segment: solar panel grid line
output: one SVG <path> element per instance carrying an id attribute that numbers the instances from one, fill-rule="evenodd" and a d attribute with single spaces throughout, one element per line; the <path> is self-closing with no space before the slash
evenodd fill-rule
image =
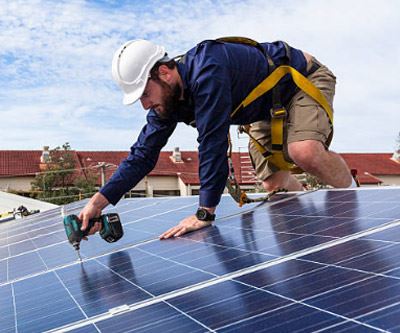
<path id="1" fill-rule="evenodd" d="M 39 237 L 42 235 L 46 235 L 52 233 L 50 232 L 48 232 L 49 228 L 56 227 L 58 228 L 52 232 L 56 232 L 59 230 L 62 230 L 62 227 L 59 222 L 56 223 L 46 226 L 41 227 L 43 228 L 37 228 L 35 231 L 35 233 L 37 233 L 43 230 L 43 231 L 47 231 L 47 232 L 48 233 L 36 235 Z M 21 241 L 24 241 L 28 239 L 31 239 L 32 236 L 30 236 L 31 230 L 26 230 L 25 232 L 12 236 L 8 235 L 7 237 L 7 241 L 10 242 L 11 239 L 14 238 L 21 238 L 22 236 L 26 236 L 26 238 L 22 238 Z M 14 240 L 11 244 L 19 242 L 18 241 L 18 240 Z"/>
<path id="2" fill-rule="evenodd" d="M 386 273 L 391 271 L 397 268 L 389 269 L 381 273 L 377 272 L 368 271 L 351 267 L 343 266 L 344 262 L 345 263 L 351 262 L 359 258 L 361 258 L 370 255 L 368 254 L 373 254 L 380 251 L 392 248 L 394 244 L 388 244 L 390 245 L 383 246 L 378 249 L 376 249 L 348 258 L 346 258 L 335 263 L 325 263 L 323 264 L 337 267 L 348 268 L 353 270 L 357 270 L 361 272 L 366 272 L 375 274 L 378 276 L 383 275 Z M 317 263 L 318 262 L 308 259 L 300 259 L 305 261 Z M 395 276 L 391 276 L 389 277 L 398 278 Z"/>
<path id="3" fill-rule="evenodd" d="M 54 272 L 54 273 L 61 284 L 67 292 L 73 301 L 76 305 L 78 309 L 79 309 L 86 319 L 88 319 L 88 317 L 86 313 L 82 308 L 75 298 L 71 293 L 64 283 L 60 277 L 57 273 L 58 272 Z M 93 324 L 97 331 L 100 332 L 100 331 L 96 325 L 97 324 Z"/>
<path id="4" fill-rule="evenodd" d="M 147 205 L 125 211 L 120 213 L 121 215 L 124 214 L 136 211 L 142 209 L 151 207 L 159 205 L 158 201 Z M 108 208 L 104 209 L 104 212 L 111 212 L 115 211 L 117 207 L 106 207 Z M 118 206 L 119 209 L 122 206 L 126 206 L 130 204 L 125 204 L 125 205 Z M 169 199 L 165 201 L 170 201 L 173 199 Z M 144 200 L 146 199 L 141 199 Z"/>
<path id="5" fill-rule="evenodd" d="M 99 258 L 121 251 L 137 247 L 138 246 L 151 242 L 157 241 L 159 239 L 150 239 L 152 240 L 147 240 L 142 242 L 127 246 L 114 249 L 115 250 L 105 253 L 103 253 L 99 255 L 86 258 L 82 256 L 82 261 L 79 260 L 79 258 L 72 262 L 57 266 L 53 268 L 49 268 L 48 270 L 41 271 L 24 276 L 19 278 L 11 279 L 12 280 L 7 279 L 7 282 L 1 283 L 0 282 L 0 287 L 6 285 L 17 282 L 21 281 L 34 277 L 51 272 L 53 272 L 64 268 L 73 266 L 77 264 L 90 261 Z"/>
<path id="6" fill-rule="evenodd" d="M 386 285 L 394 286 L 392 282 L 381 279 L 372 278 L 365 284 L 361 283 L 338 293 L 322 296 L 324 297 L 316 297 L 316 299 L 307 301 L 308 304 L 313 304 L 320 307 L 324 307 L 326 309 L 331 309 L 336 312 L 344 312 L 348 316 L 355 318 L 358 317 L 360 318 L 369 316 L 371 311 L 377 308 L 380 310 L 387 305 L 393 304 L 393 300 L 398 301 L 399 297 L 393 292 L 391 287 Z M 366 302 L 372 298 L 373 302 Z M 398 289 L 398 282 L 395 286 Z M 364 292 L 366 288 L 369 292 Z M 380 287 L 383 283 L 384 287 Z M 356 295 L 351 297 L 352 294 Z M 389 298 L 388 295 L 392 295 Z M 369 290 L 368 288 L 373 288 Z"/>
<path id="7" fill-rule="evenodd" d="M 127 225 L 133 224 L 141 221 L 150 219 L 155 217 L 160 216 L 173 212 L 180 210 L 183 208 L 188 207 L 192 207 L 198 205 L 196 204 L 191 204 L 189 205 L 188 205 L 167 211 L 161 213 L 155 214 L 141 218 L 132 221 L 126 222 L 125 221 L 124 226 Z"/>
<path id="8" fill-rule="evenodd" d="M 389 228 L 394 227 L 400 224 L 400 220 L 396 221 L 392 221 L 380 226 L 373 228 L 368 229 L 345 237 L 334 239 L 331 241 L 317 245 L 313 247 L 307 248 L 303 254 L 303 249 L 288 256 L 291 259 L 297 258 L 308 254 L 317 252 L 324 249 L 340 244 L 347 242 L 351 240 L 360 238 L 373 233 L 388 229 Z M 263 254 L 269 254 L 261 251 L 259 251 L 245 250 L 250 253 Z M 209 243 L 215 246 L 229 248 L 225 246 L 217 244 Z M 202 243 L 200 240 L 196 242 Z M 238 250 L 235 247 L 234 249 Z M 287 258 L 286 257 L 281 258 Z"/>
<path id="9" fill-rule="evenodd" d="M 384 310 L 390 309 L 391 308 L 398 307 L 400 304 L 400 302 L 396 302 L 396 303 L 388 305 L 378 309 L 372 311 L 366 314 L 361 315 L 355 318 L 358 319 L 363 319 L 363 318 L 371 315 L 376 314 Z"/>
<path id="10" fill-rule="evenodd" d="M 142 249 L 137 249 L 140 251 L 146 253 L 150 255 L 155 256 L 166 261 L 192 269 L 193 269 L 200 272 L 213 275 L 213 276 L 218 277 L 218 275 L 211 272 L 206 271 L 202 269 L 191 266 L 177 261 L 175 261 L 172 259 L 166 258 L 152 253 Z"/>
<path id="11" fill-rule="evenodd" d="M 208 331 L 206 332 L 216 333 L 218 333 L 217 332 L 204 324 L 188 314 L 188 313 L 185 312 L 180 310 L 180 309 L 171 304 L 167 301 L 164 301 L 164 303 L 171 307 L 189 319 L 195 322 L 206 329 Z"/>
<path id="12" fill-rule="evenodd" d="M 308 297 L 302 298 L 301 301 L 303 302 L 307 301 L 316 297 L 320 297 L 326 294 L 336 291 L 340 291 L 340 290 L 357 284 L 361 282 L 365 282 L 369 280 L 373 279 L 373 277 L 380 276 L 387 277 L 379 274 L 375 274 L 363 271 L 356 270 L 352 270 L 352 271 L 356 271 L 362 273 L 370 275 L 370 276 L 350 282 L 347 284 L 342 285 L 325 291 Z M 332 265 L 326 265 L 328 266 L 335 267 L 343 269 L 343 267 Z M 299 276 L 294 277 L 298 279 Z M 280 281 L 283 282 L 285 281 Z"/>
<path id="13" fill-rule="evenodd" d="M 304 306 L 312 308 L 319 311 L 324 312 L 329 314 L 340 318 L 344 320 L 353 322 L 359 325 L 368 327 L 374 329 L 381 332 L 385 332 L 385 331 L 371 325 L 370 325 L 363 323 L 351 318 L 348 318 L 339 314 L 323 309 L 317 307 L 297 300 L 271 291 L 267 291 L 258 287 L 250 285 L 242 281 L 234 280 L 239 283 L 247 286 L 252 287 L 263 292 L 266 292 L 273 295 L 284 298 L 296 304 L 300 304 Z M 224 327 L 220 327 L 216 330 L 218 330 L 229 327 L 230 326 L 237 325 L 238 323 L 239 322 L 235 322 Z M 247 321 L 253 318 L 251 317 L 245 319 L 242 321 Z M 258 317 L 265 314 L 259 314 L 252 317 Z"/>
<path id="14" fill-rule="evenodd" d="M 14 287 L 15 286 L 11 285 L 12 297 L 13 308 L 14 314 L 15 331 L 17 333 L 18 333 L 17 317 L 16 304 L 15 296 Z"/>
<path id="15" fill-rule="evenodd" d="M 349 267 L 344 264 L 352 263 L 358 259 L 365 259 L 362 257 L 367 257 L 368 255 L 369 254 L 365 254 L 358 256 L 347 259 L 337 263 L 335 264 L 341 267 Z M 384 274 L 394 269 L 398 269 L 398 266 L 393 268 L 389 268 L 386 270 L 384 270 L 381 272 L 359 269 L 357 270 L 361 271 L 364 271 L 374 273 L 378 275 L 380 274 Z M 383 247 L 376 251 L 373 252 L 382 252 L 382 251 L 387 249 L 391 249 L 395 246 L 392 245 L 388 245 L 390 246 Z M 356 270 L 358 269 L 350 266 L 349 268 L 354 269 L 352 270 Z M 393 278 L 397 278 L 395 277 L 393 276 Z M 398 250 L 397 248 L 396 251 Z"/>
<path id="16" fill-rule="evenodd" d="M 331 247 L 335 245 L 343 243 L 353 239 L 356 239 L 372 233 L 376 231 L 384 230 L 400 224 L 400 221 L 394 221 L 383 226 L 373 229 L 374 230 L 369 229 L 347 237 L 333 241 L 291 254 L 280 258 L 274 259 L 270 261 L 242 269 L 228 274 L 213 278 L 205 282 L 201 282 L 197 284 L 187 287 L 159 296 L 158 296 L 151 300 L 145 301 L 135 304 L 129 306 L 129 312 L 166 300 L 189 293 L 193 291 L 197 290 L 226 281 L 234 279 L 243 275 L 257 271 L 293 259 Z"/>
<path id="17" fill-rule="evenodd" d="M 339 333 L 344 332 L 348 332 L 347 328 L 342 328 L 344 329 L 337 330 L 337 328 L 339 328 L 345 324 L 353 323 L 354 325 L 354 322 L 348 321 L 344 322 L 340 322 L 329 326 L 324 328 L 319 329 L 313 332 L 313 333 L 332 332 Z M 375 329 L 369 328 L 374 332 L 380 332 L 391 333 L 386 330 L 378 329 L 380 330 L 373 328 Z M 364 331 L 364 328 L 368 328 L 365 326 L 363 328 Z M 359 328 L 358 326 L 357 329 Z"/>
<path id="18" fill-rule="evenodd" d="M 273 233 L 271 233 L 271 235 L 275 234 L 288 235 L 303 236 L 307 236 L 314 235 L 314 234 L 299 233 L 291 232 L 284 232 L 276 231 Z M 341 238 L 339 237 L 328 236 L 322 235 L 317 235 L 320 236 L 322 238 L 331 239 L 329 240 Z M 265 231 L 263 229 L 259 229 L 255 228 L 253 229 L 248 229 L 247 230 L 251 230 L 257 232 Z M 239 231 L 243 229 L 246 230 L 246 229 L 247 228 L 241 228 L 233 226 L 229 228 L 231 228 L 235 229 Z M 265 252 L 261 252 L 259 253 L 265 254 Z M 292 241 L 289 238 L 288 242 Z M 261 241 L 264 238 L 260 238 Z M 210 243 L 208 244 L 212 244 L 214 243 Z M 266 236 L 265 238 L 267 238 Z"/>
<path id="19" fill-rule="evenodd" d="M 8 257 L 0 259 L 0 263 L 2 261 L 5 261 L 9 259 L 25 255 L 30 253 L 37 252 L 38 248 L 37 248 L 30 250 L 13 255 L 9 255 Z M 40 249 L 50 248 L 64 243 L 66 243 L 69 241 L 60 241 L 60 242 L 47 245 L 47 246 L 40 247 Z"/>

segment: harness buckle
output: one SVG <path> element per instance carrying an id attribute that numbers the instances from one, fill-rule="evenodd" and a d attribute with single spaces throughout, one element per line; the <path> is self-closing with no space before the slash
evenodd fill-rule
<path id="1" fill-rule="evenodd" d="M 282 106 L 278 107 L 275 107 L 271 108 L 270 113 L 272 118 L 285 118 L 287 115 L 287 110 Z"/>

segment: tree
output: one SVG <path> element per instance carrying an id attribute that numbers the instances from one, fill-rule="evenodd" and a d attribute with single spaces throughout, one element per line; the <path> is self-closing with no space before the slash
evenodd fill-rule
<path id="1" fill-rule="evenodd" d="M 76 162 L 70 145 L 67 141 L 62 147 L 57 147 L 49 151 L 49 160 L 47 161 L 43 172 L 37 174 L 34 181 L 31 183 L 32 189 L 36 194 L 37 198 L 56 204 L 66 204 L 81 199 L 80 193 L 94 192 L 95 189 L 96 179 L 94 175 L 87 176 L 76 169 Z"/>
<path id="2" fill-rule="evenodd" d="M 75 179 L 74 184 L 79 191 L 80 197 L 79 199 L 81 199 L 92 196 L 97 190 L 96 184 L 98 179 L 98 175 L 95 170 L 90 169 L 86 169 L 85 172 L 84 176 L 80 176 Z"/>

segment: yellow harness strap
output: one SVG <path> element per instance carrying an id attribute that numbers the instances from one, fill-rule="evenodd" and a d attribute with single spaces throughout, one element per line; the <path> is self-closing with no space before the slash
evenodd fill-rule
<path id="1" fill-rule="evenodd" d="M 332 125 L 333 122 L 333 112 L 326 98 L 318 88 L 304 76 L 294 68 L 286 65 L 282 65 L 277 68 L 256 87 L 255 87 L 233 112 L 231 113 L 231 117 L 270 90 L 287 74 L 291 75 L 295 84 L 303 91 L 321 105 L 326 112 Z M 297 167 L 295 165 L 286 161 L 283 154 L 283 138 L 284 124 L 286 116 L 286 110 L 284 108 L 276 110 L 271 109 L 271 133 L 272 151 L 269 153 L 255 138 L 251 136 L 247 130 L 243 130 L 247 133 L 257 149 L 262 155 L 282 170 L 293 170 Z"/>

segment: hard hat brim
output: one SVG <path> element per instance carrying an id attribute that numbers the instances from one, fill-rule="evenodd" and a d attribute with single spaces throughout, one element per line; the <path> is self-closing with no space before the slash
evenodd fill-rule
<path id="1" fill-rule="evenodd" d="M 146 82 L 142 87 L 138 88 L 132 92 L 127 94 L 127 93 L 124 94 L 123 99 L 123 104 L 126 105 L 134 104 L 135 102 L 139 100 L 143 93 L 145 88 Z"/>

